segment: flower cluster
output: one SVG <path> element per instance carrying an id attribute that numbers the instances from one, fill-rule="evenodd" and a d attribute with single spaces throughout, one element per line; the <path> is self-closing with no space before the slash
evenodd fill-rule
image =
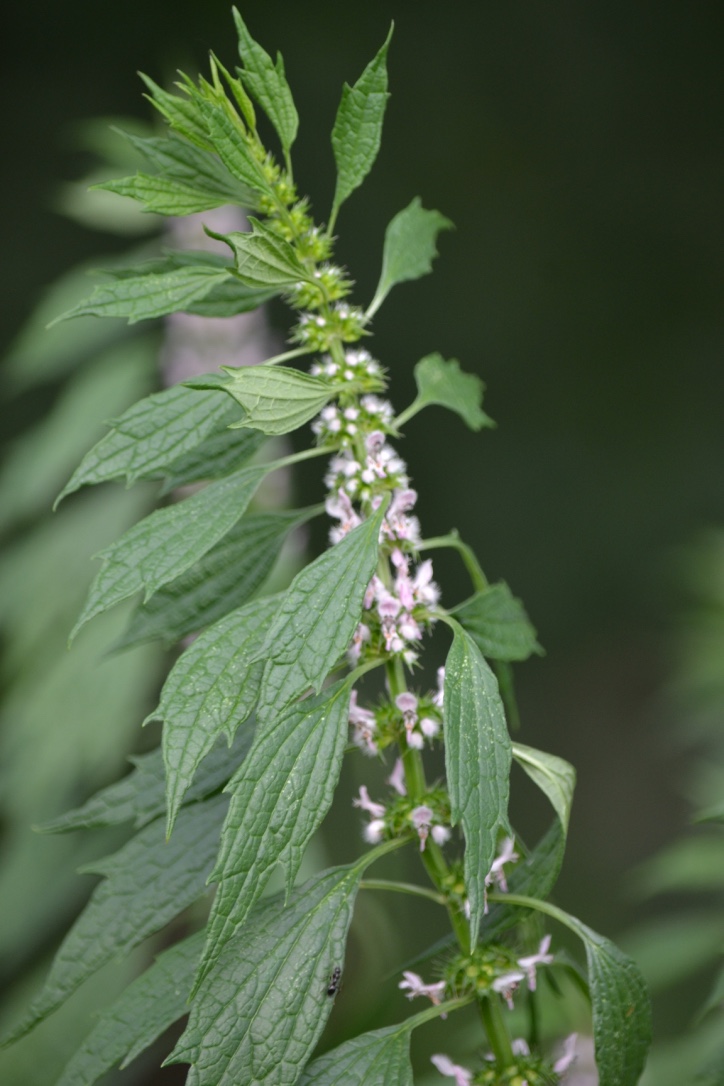
<path id="1" fill-rule="evenodd" d="M 325 314 L 318 312 L 302 312 L 291 336 L 294 340 L 313 352 L 324 352 L 329 350 L 333 344 L 341 342 L 356 342 L 364 333 L 365 318 L 361 308 L 342 301 L 334 303 Z"/>
<path id="2" fill-rule="evenodd" d="M 509 1008 L 513 1009 L 513 997 L 522 982 L 526 980 L 529 991 L 535 991 L 537 983 L 537 967 L 551 964 L 555 958 L 549 953 L 551 937 L 546 934 L 534 953 L 517 957 L 511 949 L 499 944 L 479 945 L 468 955 L 456 955 L 445 968 L 446 982 L 450 991 L 458 995 L 471 994 L 477 997 L 488 996 L 493 992 L 501 996 Z"/>
<path id="3" fill-rule="evenodd" d="M 425 742 L 432 743 L 441 732 L 441 708 L 439 704 L 439 693 L 419 697 L 411 692 L 405 692 L 397 696 L 394 702 L 386 701 L 374 711 L 359 705 L 357 690 L 352 690 L 349 708 L 349 721 L 352 731 L 352 742 L 367 755 L 376 755 L 393 743 L 406 742 L 407 746 L 419 750 L 423 749 Z M 358 632 L 362 631 L 365 638 L 369 639 L 369 629 L 360 625 Z M 351 652 L 357 654 L 357 648 L 353 646 Z"/>
<path id="4" fill-rule="evenodd" d="M 518 1086 L 555 1086 L 572 1066 L 576 1058 L 577 1034 L 573 1033 L 564 1042 L 562 1052 L 554 1062 L 532 1055 L 528 1044 L 524 1038 L 513 1039 L 511 1046 L 515 1060 L 514 1064 L 502 1069 L 491 1065 L 474 1078 L 472 1071 L 452 1061 L 446 1054 L 436 1054 L 429 1058 L 440 1074 L 454 1080 L 456 1086 L 472 1086 L 473 1082 L 486 1086 L 503 1086 L 507 1084 Z M 486 1057 L 487 1063 L 495 1065 L 495 1059 L 492 1054 Z"/>
<path id="5" fill-rule="evenodd" d="M 427 802 L 414 804 L 408 800 L 402 761 L 398 759 L 387 781 L 400 798 L 388 806 L 371 800 L 366 786 L 362 785 L 359 790 L 359 797 L 353 800 L 353 805 L 368 813 L 372 817 L 363 830 L 364 838 L 371 844 L 377 844 L 387 836 L 394 837 L 412 829 L 418 835 L 420 851 L 424 851 L 429 836 L 440 846 L 450 840 L 449 811 L 444 797 L 439 794 L 439 790 L 434 790 L 424 797 Z"/>

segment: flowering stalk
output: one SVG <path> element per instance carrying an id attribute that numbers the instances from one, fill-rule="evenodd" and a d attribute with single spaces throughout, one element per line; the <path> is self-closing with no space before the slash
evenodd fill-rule
<path id="1" fill-rule="evenodd" d="M 152 101 L 171 126 L 167 138 L 132 141 L 154 171 L 103 185 L 163 215 L 186 214 L 233 202 L 248 210 L 250 231 L 209 232 L 225 253 L 177 253 L 118 273 L 71 313 L 149 318 L 180 311 L 232 316 L 281 295 L 294 313 L 287 350 L 257 366 L 223 367 L 136 404 L 85 458 L 61 494 L 111 478 L 164 478 L 166 490 L 201 481 L 208 485 L 152 514 L 101 553 L 102 565 L 73 635 L 97 614 L 142 590 L 132 628 L 172 643 L 197 632 L 174 664 L 151 719 L 163 720 L 163 741 L 153 766 L 153 788 L 141 773 L 102 794 L 96 819 L 135 817 L 140 833 L 102 867 L 108 879 L 67 938 L 47 984 L 16 1033 L 28 1032 L 101 963 L 95 934 L 102 924 L 109 954 L 130 949 L 203 895 L 207 878 L 217 886 L 205 927 L 173 947 L 130 990 L 117 1020 L 133 1019 L 148 1045 L 147 1007 L 161 1008 L 158 1033 L 189 1010 L 189 1021 L 168 1062 L 188 1062 L 193 1086 L 341 1082 L 347 1067 L 365 1084 L 410 1084 L 409 1035 L 432 1017 L 427 1011 L 355 1039 L 316 1059 L 313 1051 L 340 989 L 345 942 L 357 891 L 383 885 L 365 873 L 378 858 L 397 848 L 412 847 L 433 887 L 417 891 L 447 908 L 453 945 L 433 980 L 406 969 L 398 986 L 408 999 L 426 998 L 441 1018 L 472 1002 L 479 1007 L 486 1056 L 474 1072 L 439 1053 L 434 1066 L 459 1083 L 557 1084 L 573 1059 L 540 1046 L 532 1014 L 528 1038 L 514 1037 L 509 1015 L 524 988 L 533 1007 L 540 994 L 539 974 L 566 968 L 529 914 L 535 909 L 571 927 L 585 942 L 601 1086 L 633 1086 L 643 1065 L 649 1028 L 646 990 L 635 968 L 613 945 L 547 902 L 562 860 L 573 789 L 574 771 L 563 760 L 511 741 L 504 711 L 515 712 L 509 666 L 537 650 L 536 636 L 523 609 L 504 584 L 489 584 L 472 550 L 455 535 L 425 542 L 414 509 L 418 498 L 395 444 L 405 423 L 430 404 L 453 410 L 475 431 L 491 424 L 482 409 L 482 381 L 434 353 L 415 365 L 418 396 L 398 415 L 387 398 L 387 372 L 363 345 L 373 316 L 394 286 L 430 272 L 438 235 L 450 222 L 415 199 L 387 226 L 379 285 L 367 309 L 350 302 L 352 280 L 334 260 L 334 227 L 341 207 L 370 171 L 379 146 L 387 93 L 387 40 L 353 87 L 345 87 L 332 135 L 338 178 L 327 226 L 315 222 L 293 179 L 291 151 L 299 123 L 280 57 L 275 64 L 234 12 L 243 67 L 232 74 L 212 55 L 210 80 L 183 77 L 176 95 L 146 79 Z M 318 509 L 263 516 L 246 510 L 266 474 L 319 455 L 329 456 L 324 507 L 331 521 L 330 546 L 277 595 L 259 594 L 270 548 Z M 387 795 L 376 798 L 364 784 L 352 802 L 366 818 L 361 834 L 371 848 L 358 859 L 296 885 L 304 850 L 332 803 L 350 732 L 354 748 L 387 764 Z M 509 769 L 514 758 L 550 799 L 555 818 L 533 850 L 526 849 L 509 824 Z M 473 596 L 444 609 L 428 551 L 443 545 L 458 549 L 471 576 Z M 433 691 L 413 682 L 427 635 L 439 621 L 451 628 L 452 644 Z M 275 461 L 253 459 L 265 439 L 312 424 L 313 448 Z M 265 112 L 280 141 L 281 157 L 268 150 L 258 134 L 256 109 Z M 435 745 L 444 749 L 446 780 L 428 783 L 425 758 Z M 384 695 L 369 705 L 360 678 L 378 669 Z M 286 893 L 262 898 L 277 864 L 286 872 Z M 70 1067 L 91 1082 L 87 1052 L 99 1052 L 97 1036 Z M 84 824 L 86 809 L 65 816 L 63 828 Z M 310 358 L 305 370 L 283 364 Z"/>

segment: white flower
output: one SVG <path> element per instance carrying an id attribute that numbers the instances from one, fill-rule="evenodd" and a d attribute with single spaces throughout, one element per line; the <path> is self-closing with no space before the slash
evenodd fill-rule
<path id="1" fill-rule="evenodd" d="M 380 843 L 383 838 L 385 828 L 385 823 L 383 819 L 374 819 L 366 825 L 363 831 L 364 839 L 370 844 L 374 845 Z"/>

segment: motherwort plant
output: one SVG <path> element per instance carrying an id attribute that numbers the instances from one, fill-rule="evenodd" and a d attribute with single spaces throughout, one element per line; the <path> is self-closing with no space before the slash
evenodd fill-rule
<path id="1" fill-rule="evenodd" d="M 87 454 L 60 496 L 108 480 L 157 479 L 172 498 L 99 553 L 101 565 L 74 632 L 122 600 L 142 594 L 122 645 L 154 640 L 183 645 L 150 718 L 164 722 L 161 748 L 138 759 L 132 774 L 46 827 L 54 832 L 132 822 L 138 832 L 118 852 L 92 866 L 104 879 L 67 935 L 44 987 L 13 1036 L 28 1033 L 101 966 L 165 928 L 182 914 L 199 928 L 168 947 L 101 1017 L 61 1078 L 63 1086 L 94 1082 L 112 1066 L 128 1063 L 180 1018 L 189 1019 L 167 1062 L 189 1064 L 189 1086 L 348 1084 L 411 1086 L 411 1032 L 471 1004 L 480 1012 L 479 1058 L 469 1066 L 453 1051 L 432 1057 L 436 1071 L 458 1083 L 536 1085 L 563 1082 L 575 1058 L 575 1037 L 541 1042 L 538 1002 L 557 990 L 556 973 L 573 974 L 589 994 L 601 1086 L 634 1086 L 644 1065 L 650 1029 L 647 993 L 635 966 L 607 940 L 547 901 L 562 861 L 574 780 L 573 769 L 561 759 L 511 741 L 505 719 L 513 707 L 510 664 L 537 650 L 535 632 L 504 583 L 488 584 L 471 549 L 455 534 L 427 540 L 414 511 L 418 497 L 396 445 L 407 421 L 430 404 L 450 408 L 474 431 L 487 426 L 480 380 L 434 352 L 415 365 L 417 397 L 399 413 L 387 398 L 388 371 L 366 346 L 372 319 L 395 285 L 428 273 L 447 219 L 414 199 L 386 228 L 379 285 L 366 309 L 351 301 L 352 279 L 333 257 L 339 209 L 366 176 L 378 152 L 387 96 L 387 41 L 353 86 L 345 86 L 331 137 L 338 178 L 327 223 L 318 223 L 294 183 L 291 154 L 299 122 L 280 56 L 273 62 L 234 11 L 242 66 L 231 73 L 212 55 L 209 79 L 183 76 L 172 93 L 145 79 L 151 100 L 170 127 L 163 137 L 129 138 L 148 170 L 101 186 L 163 216 L 183 216 L 231 204 L 247 212 L 250 230 L 214 233 L 220 251 L 171 251 L 148 263 L 112 270 L 88 300 L 64 316 L 124 317 L 133 322 L 179 312 L 231 318 L 280 295 L 294 312 L 287 351 L 256 366 L 228 366 L 146 397 L 113 422 L 109 433 Z M 431 1005 L 398 1024 L 362 1034 L 319 1056 L 314 1051 L 341 986 L 347 934 L 357 894 L 382 888 L 421 894 L 447 912 L 451 937 L 424 976 L 407 969 L 399 977 L 400 990 Z M 345 756 L 383 761 L 388 785 L 373 796 L 364 784 L 349 801 L 360 810 L 367 852 L 299 883 L 304 850 L 330 808 Z M 262 479 L 279 469 L 317 456 L 328 460 L 323 504 L 305 510 L 247 512 Z M 298 573 L 285 591 L 270 595 L 262 587 L 291 528 L 327 512 L 330 547 Z M 509 775 L 514 758 L 551 801 L 554 822 L 532 849 L 518 838 L 508 817 Z M 441 546 L 458 550 L 473 583 L 469 600 L 444 606 L 429 554 Z M 422 864 L 423 884 L 412 886 L 372 877 L 377 859 L 397 849 L 413 850 Z M 425 640 L 434 624 L 447 626 L 452 641 L 433 690 L 418 685 Z M 263 454 L 266 440 L 311 424 L 311 448 L 279 458 Z M 556 944 L 561 924 L 581 938 L 587 954 L 585 975 Z M 282 153 L 268 151 L 257 130 L 257 109 L 267 114 Z M 431 750 L 444 750 L 445 779 L 430 779 Z M 285 873 L 284 893 L 264 893 L 276 867 Z M 216 888 L 210 910 L 203 905 L 209 882 Z"/>

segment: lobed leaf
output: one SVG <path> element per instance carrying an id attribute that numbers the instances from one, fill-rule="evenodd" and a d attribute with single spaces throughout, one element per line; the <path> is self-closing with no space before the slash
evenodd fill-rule
<path id="1" fill-rule="evenodd" d="M 191 1063 L 186 1086 L 294 1086 L 320 1036 L 334 1002 L 327 993 L 332 970 L 343 962 L 346 938 L 363 866 L 359 865 L 326 870 L 292 892 L 286 904 L 279 898 L 262 903 L 200 986 L 192 1005 L 188 1025 L 167 1063 Z"/>
<path id="2" fill-rule="evenodd" d="M 191 453 L 199 450 L 210 436 L 228 432 L 228 428 L 239 416 L 220 392 L 198 391 L 179 385 L 153 394 L 137 402 L 110 424 L 112 428 L 85 456 L 58 497 L 56 505 L 65 497 L 85 485 L 92 485 L 111 480 L 124 479 L 129 486 L 138 479 L 159 479 Z"/>
<path id="3" fill-rule="evenodd" d="M 466 374 L 461 371 L 457 360 L 445 360 L 437 352 L 424 357 L 415 367 L 414 371 L 418 394 L 412 405 L 404 411 L 401 417 L 408 418 L 426 406 L 434 404 L 446 407 L 459 415 L 471 430 L 477 431 L 494 424 L 481 408 L 485 385 L 476 375 Z"/>
<path id="4" fill-rule="evenodd" d="M 472 636 L 483 655 L 494 660 L 511 661 L 521 661 L 542 650 L 537 641 L 536 632 L 530 621 L 520 600 L 513 596 L 504 581 L 489 586 L 454 609 L 455 617 Z"/>
<path id="5" fill-rule="evenodd" d="M 129 757 L 134 769 L 119 781 L 102 789 L 81 806 L 65 813 L 37 827 L 41 833 L 62 833 L 83 829 L 92 829 L 132 822 L 138 830 L 164 813 L 166 809 L 165 789 L 166 785 L 162 749 L 159 747 L 150 753 Z M 225 738 L 219 741 L 203 760 L 185 797 L 185 803 L 196 802 L 219 790 L 228 781 L 248 752 L 252 739 L 251 733 L 237 733 L 231 748 Z"/>
<path id="6" fill-rule="evenodd" d="M 183 501 L 153 512 L 126 532 L 114 543 L 98 553 L 103 565 L 92 584 L 83 610 L 71 634 L 71 640 L 89 620 L 144 588 L 147 601 L 158 588 L 180 576 L 205 554 L 242 516 L 262 477 L 272 468 L 267 464 L 245 468 L 222 480 L 215 482 Z"/>
<path id="7" fill-rule="evenodd" d="M 124 648 L 157 638 L 169 647 L 188 634 L 210 625 L 246 602 L 263 584 L 276 561 L 287 533 L 317 513 L 318 509 L 255 514 L 242 518 L 227 534 L 184 574 L 160 589 L 145 603 L 141 604 L 132 617 L 127 630 L 115 647 Z"/>
<path id="8" fill-rule="evenodd" d="M 557 815 L 565 836 L 567 832 L 576 778 L 575 770 L 572 765 L 560 757 L 534 749 L 519 743 L 512 743 L 512 755 L 525 772 L 549 799 Z"/>
<path id="9" fill-rule="evenodd" d="M 360 617 L 366 589 L 377 565 L 379 532 L 386 507 L 384 503 L 374 515 L 352 530 L 341 542 L 330 548 L 296 575 L 283 598 L 260 655 L 266 661 L 257 711 L 259 720 L 265 721 L 282 710 L 298 695 L 310 687 L 318 694 L 328 673 L 348 646 Z"/>
<path id="10" fill-rule="evenodd" d="M 247 428 L 259 430 L 268 435 L 280 435 L 293 431 L 316 416 L 334 394 L 334 390 L 327 381 L 293 369 L 283 367 L 259 365 L 260 366 L 235 368 L 223 367 L 229 378 L 224 386 L 229 395 L 241 405 L 245 413 L 241 425 Z"/>
<path id="11" fill-rule="evenodd" d="M 296 137 L 298 128 L 298 117 L 289 86 L 285 77 L 283 59 L 278 52 L 276 66 L 268 54 L 251 36 L 237 9 L 232 8 L 238 35 L 239 53 L 245 68 L 239 74 L 251 95 L 268 116 L 278 135 L 284 152 L 288 153 Z"/>
<path id="12" fill-rule="evenodd" d="M 185 216 L 206 211 L 226 205 L 231 201 L 227 191 L 215 191 L 211 188 L 190 185 L 167 177 L 138 172 L 134 175 L 92 186 L 94 190 L 108 191 L 118 195 L 128 197 L 144 205 L 143 211 L 168 216 Z"/>
<path id="13" fill-rule="evenodd" d="M 215 287 L 231 278 L 231 268 L 212 263 L 177 264 L 170 258 L 165 261 L 154 261 L 124 270 L 123 274 L 106 272 L 107 281 L 96 286 L 89 298 L 58 317 L 56 321 L 85 316 L 108 317 L 125 317 L 131 325 L 141 320 L 156 318 L 175 312 L 187 310 L 190 305 L 203 298 Z M 256 300 L 251 308 L 256 308 Z"/>
<path id="14" fill-rule="evenodd" d="M 57 953 L 44 988 L 32 1003 L 28 1013 L 5 1042 L 20 1038 L 56 1009 L 90 976 L 104 964 L 126 953 L 163 927 L 204 893 L 206 878 L 212 865 L 227 804 L 226 796 L 217 796 L 181 811 L 172 841 L 165 840 L 163 820 L 158 819 L 143 829 L 117 853 L 86 867 L 85 871 L 105 876 L 105 880 L 94 890 L 89 902 L 66 936 Z"/>
<path id="15" fill-rule="evenodd" d="M 452 824 L 461 822 L 466 842 L 464 864 L 466 889 L 471 910 L 470 927 L 475 939 L 484 915 L 486 890 L 485 882 L 495 856 L 498 830 L 508 828 L 508 806 L 511 745 L 496 679 L 471 637 L 456 622 L 450 621 L 455 636 L 445 666 L 444 722 L 446 771 L 450 795 Z"/>
<path id="16" fill-rule="evenodd" d="M 440 231 L 453 228 L 452 222 L 437 211 L 423 209 L 419 197 L 415 197 L 410 204 L 393 218 L 387 227 L 384 244 L 381 276 L 373 299 L 366 316 L 371 317 L 378 309 L 391 289 L 399 283 L 418 279 L 432 271 L 432 260 L 437 256 L 436 239 Z"/>
<path id="17" fill-rule="evenodd" d="M 277 864 L 285 866 L 287 894 L 291 892 L 306 846 L 330 807 L 339 776 L 348 733 L 349 683 L 338 683 L 316 697 L 301 701 L 265 727 L 259 727 L 249 756 L 227 787 L 232 796 L 222 833 L 220 854 L 210 880 L 219 883 L 211 914 L 200 977 L 211 971 L 231 938 L 244 923 Z"/>
<path id="18" fill-rule="evenodd" d="M 384 114 L 388 97 L 386 59 L 393 28 L 374 59 L 369 63 L 354 86 L 344 85 L 342 97 L 335 120 L 331 138 L 337 170 L 337 177 L 331 216 L 332 223 L 341 205 L 362 182 L 369 172 L 379 151 Z"/>
<path id="19" fill-rule="evenodd" d="M 264 173 L 262 166 L 255 157 L 238 124 L 222 106 L 198 96 L 193 98 L 205 122 L 209 141 L 228 171 L 239 181 L 258 196 L 273 197 L 273 191 Z"/>
<path id="20" fill-rule="evenodd" d="M 156 171 L 155 177 L 204 194 L 208 197 L 220 197 L 222 204 L 240 205 L 248 209 L 255 209 L 258 199 L 257 194 L 234 178 L 214 154 L 172 134 L 165 137 L 143 138 L 123 131 L 122 134 Z M 116 180 L 94 186 L 99 189 L 106 188 L 115 191 Z"/>
<path id="21" fill-rule="evenodd" d="M 229 203 L 242 204 L 248 208 L 247 200 L 255 195 L 242 186 L 226 169 L 215 155 L 171 134 L 163 137 L 139 137 L 131 133 L 121 133 L 161 176 L 195 187 L 200 187 L 209 192 L 225 192 Z"/>
<path id="22" fill-rule="evenodd" d="M 263 641 L 279 602 L 273 595 L 254 602 L 228 615 L 198 637 L 179 658 L 167 678 L 162 690 L 159 705 L 146 720 L 163 720 L 162 750 L 166 769 L 167 833 L 170 837 L 180 807 L 199 767 L 223 733 L 231 745 L 239 726 L 249 719 L 257 700 L 263 668 L 263 662 L 251 663 Z"/>
<path id="23" fill-rule="evenodd" d="M 298 1086 L 414 1086 L 410 1055 L 410 1033 L 417 1021 L 413 1018 L 402 1024 L 362 1034 L 353 1038 L 310 1063 L 299 1080 Z"/>
<path id="24" fill-rule="evenodd" d="M 210 232 L 211 236 L 226 243 L 234 254 L 236 272 L 241 281 L 248 286 L 256 289 L 273 288 L 277 290 L 294 286 L 301 280 L 310 280 L 310 273 L 300 260 L 291 244 L 257 219 L 250 217 L 251 232 L 236 231 L 226 235 Z"/>
<path id="25" fill-rule="evenodd" d="M 207 123 L 197 101 L 168 92 L 155 83 L 151 78 L 142 73 L 138 74 L 149 90 L 148 99 L 166 119 L 172 130 L 185 138 L 193 145 L 204 151 L 214 151 L 214 146 L 209 137 Z"/>
<path id="26" fill-rule="evenodd" d="M 208 317 L 229 317 L 248 312 L 261 306 L 277 296 L 278 292 L 273 289 L 259 290 L 247 287 L 234 275 L 217 284 L 204 296 L 188 304 L 184 311 L 191 314 Z"/>
<path id="27" fill-rule="evenodd" d="M 101 1012 L 98 1022 L 66 1066 L 56 1086 L 91 1086 L 103 1075 L 117 1065 L 123 1069 L 158 1039 L 167 1028 L 188 1013 L 188 998 L 196 965 L 203 945 L 203 932 L 198 932 L 161 953 L 147 970 L 131 984 L 109 1008 Z"/>

